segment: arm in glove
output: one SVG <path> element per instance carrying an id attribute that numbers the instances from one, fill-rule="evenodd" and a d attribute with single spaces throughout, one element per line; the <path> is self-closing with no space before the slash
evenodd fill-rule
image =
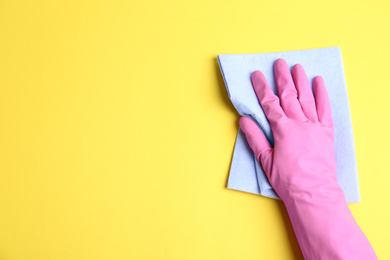
<path id="1" fill-rule="evenodd" d="M 334 148 L 334 131 L 330 105 L 323 79 L 318 76 L 313 81 L 313 94 L 307 77 L 302 66 L 298 64 L 293 67 L 291 76 L 287 63 L 282 59 L 278 59 L 275 63 L 274 70 L 280 99 L 276 96 L 268 85 L 262 72 L 256 70 L 251 77 L 253 86 L 259 101 L 270 124 L 275 142 L 273 148 L 254 121 L 247 117 L 240 117 L 240 127 L 245 134 L 249 144 L 263 168 L 272 186 L 284 203 L 291 221 L 300 246 L 305 259 L 377 259 L 374 251 L 366 237 L 356 222 L 347 205 L 343 191 L 337 182 L 336 167 Z"/>

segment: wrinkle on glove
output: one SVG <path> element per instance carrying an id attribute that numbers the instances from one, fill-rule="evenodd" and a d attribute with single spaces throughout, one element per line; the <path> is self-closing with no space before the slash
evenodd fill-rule
<path id="1" fill-rule="evenodd" d="M 321 75 L 325 82 L 330 101 L 334 126 L 334 140 L 337 174 L 337 181 L 345 195 L 347 203 L 360 203 L 360 195 L 352 125 L 345 77 L 341 52 L 338 47 L 260 54 L 228 54 L 218 55 L 218 60 L 228 93 L 230 99 L 240 115 L 252 118 L 264 133 L 269 142 L 273 145 L 274 141 L 269 123 L 258 101 L 250 80 L 251 73 L 257 70 L 261 70 L 266 78 L 269 85 L 275 94 L 278 95 L 273 68 L 274 61 L 280 58 L 286 59 L 289 66 L 300 64 L 304 67 L 310 83 L 316 75 Z M 228 182 L 228 188 L 261 195 L 272 198 L 279 198 L 269 182 L 260 163 L 256 159 L 246 140 L 243 132 L 239 129 L 237 136 Z"/>

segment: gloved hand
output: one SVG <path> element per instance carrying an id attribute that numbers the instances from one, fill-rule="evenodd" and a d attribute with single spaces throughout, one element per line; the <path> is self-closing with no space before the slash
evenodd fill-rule
<path id="1" fill-rule="evenodd" d="M 285 204 L 300 246 L 305 259 L 377 259 L 374 250 L 353 217 L 347 205 L 343 191 L 337 182 L 336 166 L 334 150 L 334 130 L 329 100 L 323 79 L 319 76 L 314 78 L 313 85 L 314 97 L 307 77 L 302 66 L 298 64 L 293 67 L 291 76 L 287 63 L 282 58 L 275 61 L 274 70 L 280 99 L 276 96 L 268 85 L 263 73 L 256 70 L 251 77 L 253 86 L 259 101 L 270 124 L 275 143 L 273 148 L 252 118 L 240 117 L 240 127 L 245 134 L 249 144 L 263 168 L 273 188 Z"/>

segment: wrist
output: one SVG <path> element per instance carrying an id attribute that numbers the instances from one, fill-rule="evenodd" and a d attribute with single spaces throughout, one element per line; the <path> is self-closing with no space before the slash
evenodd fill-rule
<path id="1" fill-rule="evenodd" d="M 345 196 L 343 191 L 340 186 L 337 182 L 337 179 L 328 174 L 315 174 L 311 173 L 309 174 L 301 174 L 302 178 L 295 177 L 294 179 L 291 179 L 287 182 L 281 184 L 283 185 L 276 185 L 275 189 L 281 199 L 284 203 L 288 203 L 292 202 L 297 203 L 305 203 L 309 202 L 314 203 L 327 203 L 339 201 L 346 202 Z"/>

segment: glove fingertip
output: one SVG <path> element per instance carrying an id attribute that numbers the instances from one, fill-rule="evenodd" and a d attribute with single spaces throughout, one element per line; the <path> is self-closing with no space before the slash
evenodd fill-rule
<path id="1" fill-rule="evenodd" d="M 239 119 L 239 123 L 240 127 L 245 134 L 247 127 L 248 129 L 248 125 L 250 124 L 251 119 L 247 117 L 243 116 Z"/>

